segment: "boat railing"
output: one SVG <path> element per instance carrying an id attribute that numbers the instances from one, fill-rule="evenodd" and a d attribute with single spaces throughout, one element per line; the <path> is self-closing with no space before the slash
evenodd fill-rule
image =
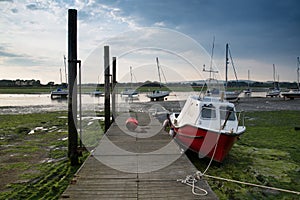
<path id="1" fill-rule="evenodd" d="M 241 122 L 242 127 L 243 126 L 245 126 L 245 112 L 243 111 L 236 111 L 238 123 L 239 126 Z"/>

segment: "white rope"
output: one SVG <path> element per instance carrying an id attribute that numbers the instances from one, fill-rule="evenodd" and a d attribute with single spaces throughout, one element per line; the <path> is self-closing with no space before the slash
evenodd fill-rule
<path id="1" fill-rule="evenodd" d="M 231 179 L 224 178 L 215 176 L 207 175 L 203 174 L 203 176 L 210 178 L 226 181 L 232 182 L 235 183 L 247 185 L 261 188 L 273 190 L 284 192 L 300 195 L 300 192 L 296 191 L 295 191 L 284 189 L 272 187 L 261 185 L 239 181 Z"/>
<path id="2" fill-rule="evenodd" d="M 206 190 L 197 186 L 195 186 L 195 183 L 197 183 L 197 178 L 196 180 L 195 176 L 190 175 L 186 176 L 186 179 L 182 180 L 184 179 L 178 179 L 177 181 L 192 187 L 192 192 L 194 195 L 201 196 L 205 196 L 209 193 Z M 200 189 L 201 193 L 195 191 Z"/>
<path id="3" fill-rule="evenodd" d="M 195 183 L 203 177 L 209 168 L 212 162 L 216 152 L 218 142 L 221 132 L 221 128 L 220 128 L 218 136 L 216 141 L 216 145 L 215 145 L 213 154 L 208 165 L 204 171 L 203 174 L 201 171 L 197 171 L 194 176 L 190 175 L 186 176 L 186 178 L 185 180 L 181 179 L 178 179 L 176 180 L 182 183 L 192 187 L 192 192 L 194 195 L 201 196 L 206 196 L 208 194 L 207 190 L 204 189 L 197 186 L 195 186 Z M 195 192 L 195 188 L 203 192 L 204 193 L 197 193 Z"/>

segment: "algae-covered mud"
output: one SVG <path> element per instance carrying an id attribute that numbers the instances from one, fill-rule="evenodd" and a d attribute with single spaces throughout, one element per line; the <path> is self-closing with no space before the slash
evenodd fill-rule
<path id="1" fill-rule="evenodd" d="M 57 199 L 71 181 L 73 174 L 77 171 L 78 167 L 70 167 L 67 157 L 67 111 L 30 113 L 28 114 L 0 114 L 0 199 Z M 300 113 L 299 100 L 287 101 L 277 98 L 252 98 L 250 99 L 241 99 L 237 104 L 238 110 L 245 110 L 247 131 L 233 147 L 222 165 L 213 163 L 206 174 L 210 175 L 263 185 L 291 190 L 300 191 L 300 131 L 294 128 L 300 126 Z M 214 192 L 222 199 L 299 199 L 300 196 L 276 191 L 257 188 L 213 179 L 206 178 Z M 148 112 L 152 111 L 157 115 L 165 116 L 166 112 L 178 112 L 185 101 L 166 101 L 164 102 L 135 102 L 129 103 L 129 109 L 135 111 Z M 89 134 L 85 140 L 84 145 L 95 146 L 97 141 L 103 134 L 98 128 L 102 121 L 101 113 L 97 113 L 97 116 L 92 117 L 84 116 L 82 125 Z M 208 161 L 204 159 L 200 160 L 193 155 L 189 157 L 201 172 L 207 167 Z M 80 158 L 82 162 L 87 154 Z M 28 109 L 34 109 L 31 105 Z"/>
<path id="2" fill-rule="evenodd" d="M 25 114 L 13 115 L 0 115 L 0 199 L 57 199 L 67 186 L 72 178 L 73 174 L 77 171 L 78 167 L 70 167 L 67 155 L 67 112 L 50 112 L 46 113 Z M 81 163 L 87 155 L 85 152 L 80 159 Z M 99 133 L 98 137 L 101 137 L 101 133 Z M 85 123 L 89 123 L 87 119 Z"/>
<path id="3" fill-rule="evenodd" d="M 300 111 L 270 111 L 268 112 L 248 112 L 246 121 L 247 131 L 235 145 L 224 163 L 220 165 L 213 163 L 206 174 L 215 176 L 267 186 L 291 190 L 300 192 L 300 132 L 294 129 L 300 125 Z M 274 190 L 261 189 L 256 187 L 247 186 L 230 182 L 207 178 L 208 181 L 214 192 L 218 195 L 220 199 L 299 199 L 300 195 L 291 194 Z M 203 171 L 209 162 L 196 159 L 191 156 L 191 158 L 195 163 L 199 169 Z"/>

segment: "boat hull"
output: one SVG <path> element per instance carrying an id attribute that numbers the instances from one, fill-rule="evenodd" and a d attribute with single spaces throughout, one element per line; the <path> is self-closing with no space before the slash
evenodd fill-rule
<path id="1" fill-rule="evenodd" d="M 59 90 L 55 91 L 52 91 L 50 95 L 51 99 L 66 99 L 68 95 L 68 91 L 66 90 Z"/>
<path id="2" fill-rule="evenodd" d="M 281 93 L 281 95 L 285 98 L 293 99 L 296 98 L 300 98 L 300 91 L 298 92 L 289 92 Z"/>
<path id="3" fill-rule="evenodd" d="M 156 101 L 154 100 L 158 101 L 162 101 L 165 99 L 163 98 L 169 96 L 169 92 L 167 91 L 153 91 L 153 93 L 147 94 L 147 97 L 150 98 L 151 101 Z"/>
<path id="4" fill-rule="evenodd" d="M 216 161 L 221 163 L 228 154 L 240 134 L 233 134 L 221 133 L 200 128 L 189 125 L 185 125 L 185 126 L 173 129 L 175 133 L 174 137 L 176 141 L 185 147 L 197 153 L 201 157 L 205 157 L 212 158 Z"/>

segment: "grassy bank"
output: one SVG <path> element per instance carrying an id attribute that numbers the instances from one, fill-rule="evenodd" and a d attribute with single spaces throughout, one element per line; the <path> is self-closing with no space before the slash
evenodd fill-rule
<path id="1" fill-rule="evenodd" d="M 74 174 L 78 169 L 79 166 L 75 167 L 70 166 L 67 156 L 67 112 L 52 112 L 45 113 L 18 115 L 0 115 L 0 194 L 0 199 L 58 199 L 60 195 L 66 188 L 69 184 Z M 80 157 L 81 164 L 88 155 L 88 152 L 84 152 L 82 157 Z"/>
<path id="2" fill-rule="evenodd" d="M 300 132 L 295 130 L 295 127 L 300 125 L 300 111 L 272 111 L 268 112 L 248 112 L 246 121 L 247 131 L 235 145 L 224 163 L 220 166 L 215 163 L 208 170 L 207 174 L 220 177 L 258 184 L 268 186 L 281 188 L 300 192 Z M 261 189 L 254 187 L 212 179 L 207 179 L 214 192 L 218 195 L 220 199 L 300 199 L 299 195 L 290 194 L 271 190 Z M 203 171 L 206 167 L 209 161 L 195 159 L 195 157 L 191 157 L 198 168 Z"/>
<path id="3" fill-rule="evenodd" d="M 0 87 L 0 94 L 45 94 L 49 93 L 53 90 L 55 90 L 48 87 Z"/>

